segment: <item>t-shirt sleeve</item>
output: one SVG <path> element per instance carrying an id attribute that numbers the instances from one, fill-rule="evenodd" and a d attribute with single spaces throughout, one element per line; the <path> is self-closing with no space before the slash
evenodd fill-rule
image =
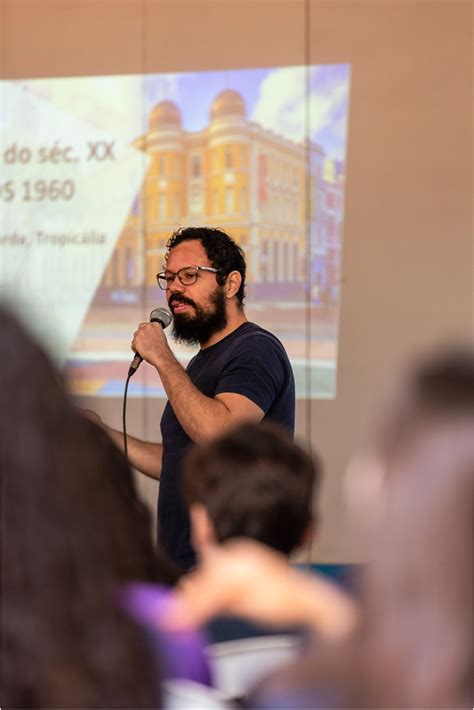
<path id="1" fill-rule="evenodd" d="M 236 347 L 223 369 L 214 394 L 235 393 L 245 396 L 261 408 L 264 413 L 268 411 L 278 394 L 284 386 L 286 374 L 285 357 L 278 344 L 272 339 L 260 334 L 255 334 Z"/>

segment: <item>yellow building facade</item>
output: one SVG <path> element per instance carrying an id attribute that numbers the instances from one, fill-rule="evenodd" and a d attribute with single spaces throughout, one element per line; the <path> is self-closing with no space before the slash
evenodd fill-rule
<path id="1" fill-rule="evenodd" d="M 174 230 L 182 226 L 205 226 L 218 227 L 229 233 L 244 250 L 247 258 L 249 282 L 275 284 L 303 282 L 306 274 L 305 193 L 305 150 L 303 145 L 288 140 L 247 119 L 244 100 L 237 91 L 227 90 L 217 96 L 211 107 L 209 125 L 201 131 L 192 132 L 183 130 L 180 110 L 173 102 L 163 101 L 156 105 L 150 116 L 148 132 L 135 141 L 135 146 L 144 152 L 148 165 L 144 182 L 104 276 L 103 286 L 111 288 L 135 288 L 156 286 L 156 273 L 163 268 L 166 241 Z"/>

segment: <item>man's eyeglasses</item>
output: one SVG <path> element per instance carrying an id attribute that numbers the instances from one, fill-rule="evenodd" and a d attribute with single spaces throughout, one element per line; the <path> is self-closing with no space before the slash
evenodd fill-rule
<path id="1" fill-rule="evenodd" d="M 218 269 L 205 266 L 194 265 L 192 266 L 184 267 L 177 272 L 167 271 L 158 273 L 156 277 L 158 284 L 161 289 L 166 290 L 171 286 L 176 276 L 182 285 L 188 286 L 194 284 L 197 279 L 199 271 L 205 271 L 214 273 L 218 273 Z"/>

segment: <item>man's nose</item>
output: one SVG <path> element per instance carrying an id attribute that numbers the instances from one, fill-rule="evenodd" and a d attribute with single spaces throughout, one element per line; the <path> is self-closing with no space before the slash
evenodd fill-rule
<path id="1" fill-rule="evenodd" d="M 181 293 L 185 290 L 185 286 L 181 283 L 177 275 L 176 274 L 171 284 L 169 285 L 168 290 L 170 295 L 174 293 Z"/>

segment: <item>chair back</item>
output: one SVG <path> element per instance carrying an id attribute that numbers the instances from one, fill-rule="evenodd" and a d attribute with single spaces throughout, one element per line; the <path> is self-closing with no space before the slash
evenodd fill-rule
<path id="1" fill-rule="evenodd" d="M 235 707 L 224 695 L 217 690 L 208 686 L 189 680 L 178 679 L 165 681 L 161 685 L 162 705 L 163 710 L 229 710 Z"/>
<path id="2" fill-rule="evenodd" d="M 246 695 L 258 681 L 268 674 L 296 657 L 301 649 L 302 641 L 298 636 L 283 634 L 247 638 L 210 644 L 205 650 L 209 663 L 214 686 L 229 699 L 238 699 Z"/>

